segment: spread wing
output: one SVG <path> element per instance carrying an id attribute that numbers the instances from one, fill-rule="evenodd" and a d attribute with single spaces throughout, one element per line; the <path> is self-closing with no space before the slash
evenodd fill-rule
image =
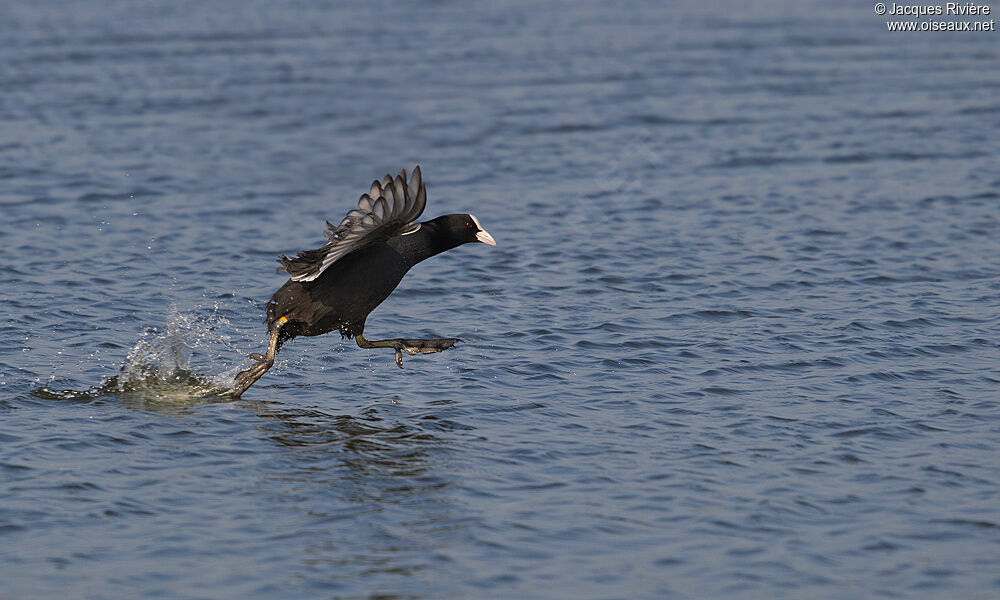
<path id="1" fill-rule="evenodd" d="M 400 234 L 411 233 L 420 226 L 413 223 L 423 212 L 426 202 L 426 191 L 421 179 L 420 167 L 416 165 L 407 182 L 407 170 L 401 170 L 394 180 L 388 173 L 382 182 L 374 181 L 369 192 L 361 196 L 357 208 L 350 211 L 336 228 L 328 221 L 325 235 L 330 240 L 323 246 L 313 250 L 301 251 L 294 259 L 284 255 L 278 260 L 294 281 L 312 281 L 337 260 L 353 252 Z"/>

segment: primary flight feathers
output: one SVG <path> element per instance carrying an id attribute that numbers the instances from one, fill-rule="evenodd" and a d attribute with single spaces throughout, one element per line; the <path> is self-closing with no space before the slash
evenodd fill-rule
<path id="1" fill-rule="evenodd" d="M 352 209 L 336 228 L 328 220 L 326 236 L 330 241 L 320 248 L 299 252 L 295 259 L 284 255 L 278 260 L 294 281 L 312 281 L 337 260 L 357 250 L 394 236 L 415 231 L 418 226 L 413 224 L 422 213 L 426 204 L 426 190 L 421 180 L 420 167 L 416 166 L 407 181 L 407 170 L 401 170 L 394 180 L 388 173 L 382 182 L 374 181 L 369 192 L 360 197 L 357 209 Z"/>

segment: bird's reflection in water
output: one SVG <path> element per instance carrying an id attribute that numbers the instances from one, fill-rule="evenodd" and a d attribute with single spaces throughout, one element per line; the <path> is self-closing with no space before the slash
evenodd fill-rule
<path id="1" fill-rule="evenodd" d="M 381 574 L 376 580 L 384 583 L 395 582 L 414 592 L 429 571 L 444 569 L 450 561 L 445 543 L 469 524 L 468 510 L 456 495 L 460 460 L 450 438 L 472 428 L 437 416 L 435 409 L 408 408 L 398 396 L 374 403 L 355 416 L 329 413 L 318 409 L 293 408 L 276 402 L 244 402 L 266 421 L 260 426 L 281 450 L 260 483 L 279 502 L 292 502 L 303 518 L 299 534 L 303 539 L 301 571 L 294 577 L 309 580 L 313 586 L 341 588 L 360 577 Z M 387 587 L 384 598 L 396 598 Z M 345 405 L 332 399 L 328 406 Z"/>

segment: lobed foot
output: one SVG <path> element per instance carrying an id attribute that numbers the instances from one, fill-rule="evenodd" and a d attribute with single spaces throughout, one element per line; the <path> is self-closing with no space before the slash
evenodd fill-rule
<path id="1" fill-rule="evenodd" d="M 358 333 L 355 337 L 358 347 L 367 348 L 377 348 L 381 347 L 394 348 L 395 352 L 395 361 L 398 367 L 402 369 L 402 355 L 404 351 L 410 355 L 437 353 L 452 347 L 463 340 L 456 338 L 426 339 L 407 339 L 399 338 L 370 341 Z"/>
<path id="2" fill-rule="evenodd" d="M 398 341 L 402 344 L 402 348 L 408 355 L 425 354 L 435 353 L 443 351 L 452 347 L 457 343 L 463 340 L 455 338 L 444 338 L 442 339 L 402 339 Z"/>
<path id="3" fill-rule="evenodd" d="M 444 338 L 440 339 L 398 339 L 398 345 L 395 345 L 395 361 L 398 367 L 402 369 L 402 352 L 405 352 L 409 355 L 426 354 L 441 352 L 452 347 L 463 340 L 456 338 Z"/>
<path id="4" fill-rule="evenodd" d="M 273 360 L 267 360 L 262 355 L 255 354 L 260 357 L 255 364 L 248 369 L 240 372 L 235 376 L 232 392 L 234 396 L 238 397 L 257 381 L 273 364 Z M 250 358 L 254 358 L 253 354 Z"/>

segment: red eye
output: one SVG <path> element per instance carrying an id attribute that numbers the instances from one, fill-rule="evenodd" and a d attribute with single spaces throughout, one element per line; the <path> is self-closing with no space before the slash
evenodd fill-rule
<path id="1" fill-rule="evenodd" d="M 465 228 L 470 228 L 472 227 L 472 223 L 470 222 L 466 222 L 465 226 L 467 227 Z"/>

